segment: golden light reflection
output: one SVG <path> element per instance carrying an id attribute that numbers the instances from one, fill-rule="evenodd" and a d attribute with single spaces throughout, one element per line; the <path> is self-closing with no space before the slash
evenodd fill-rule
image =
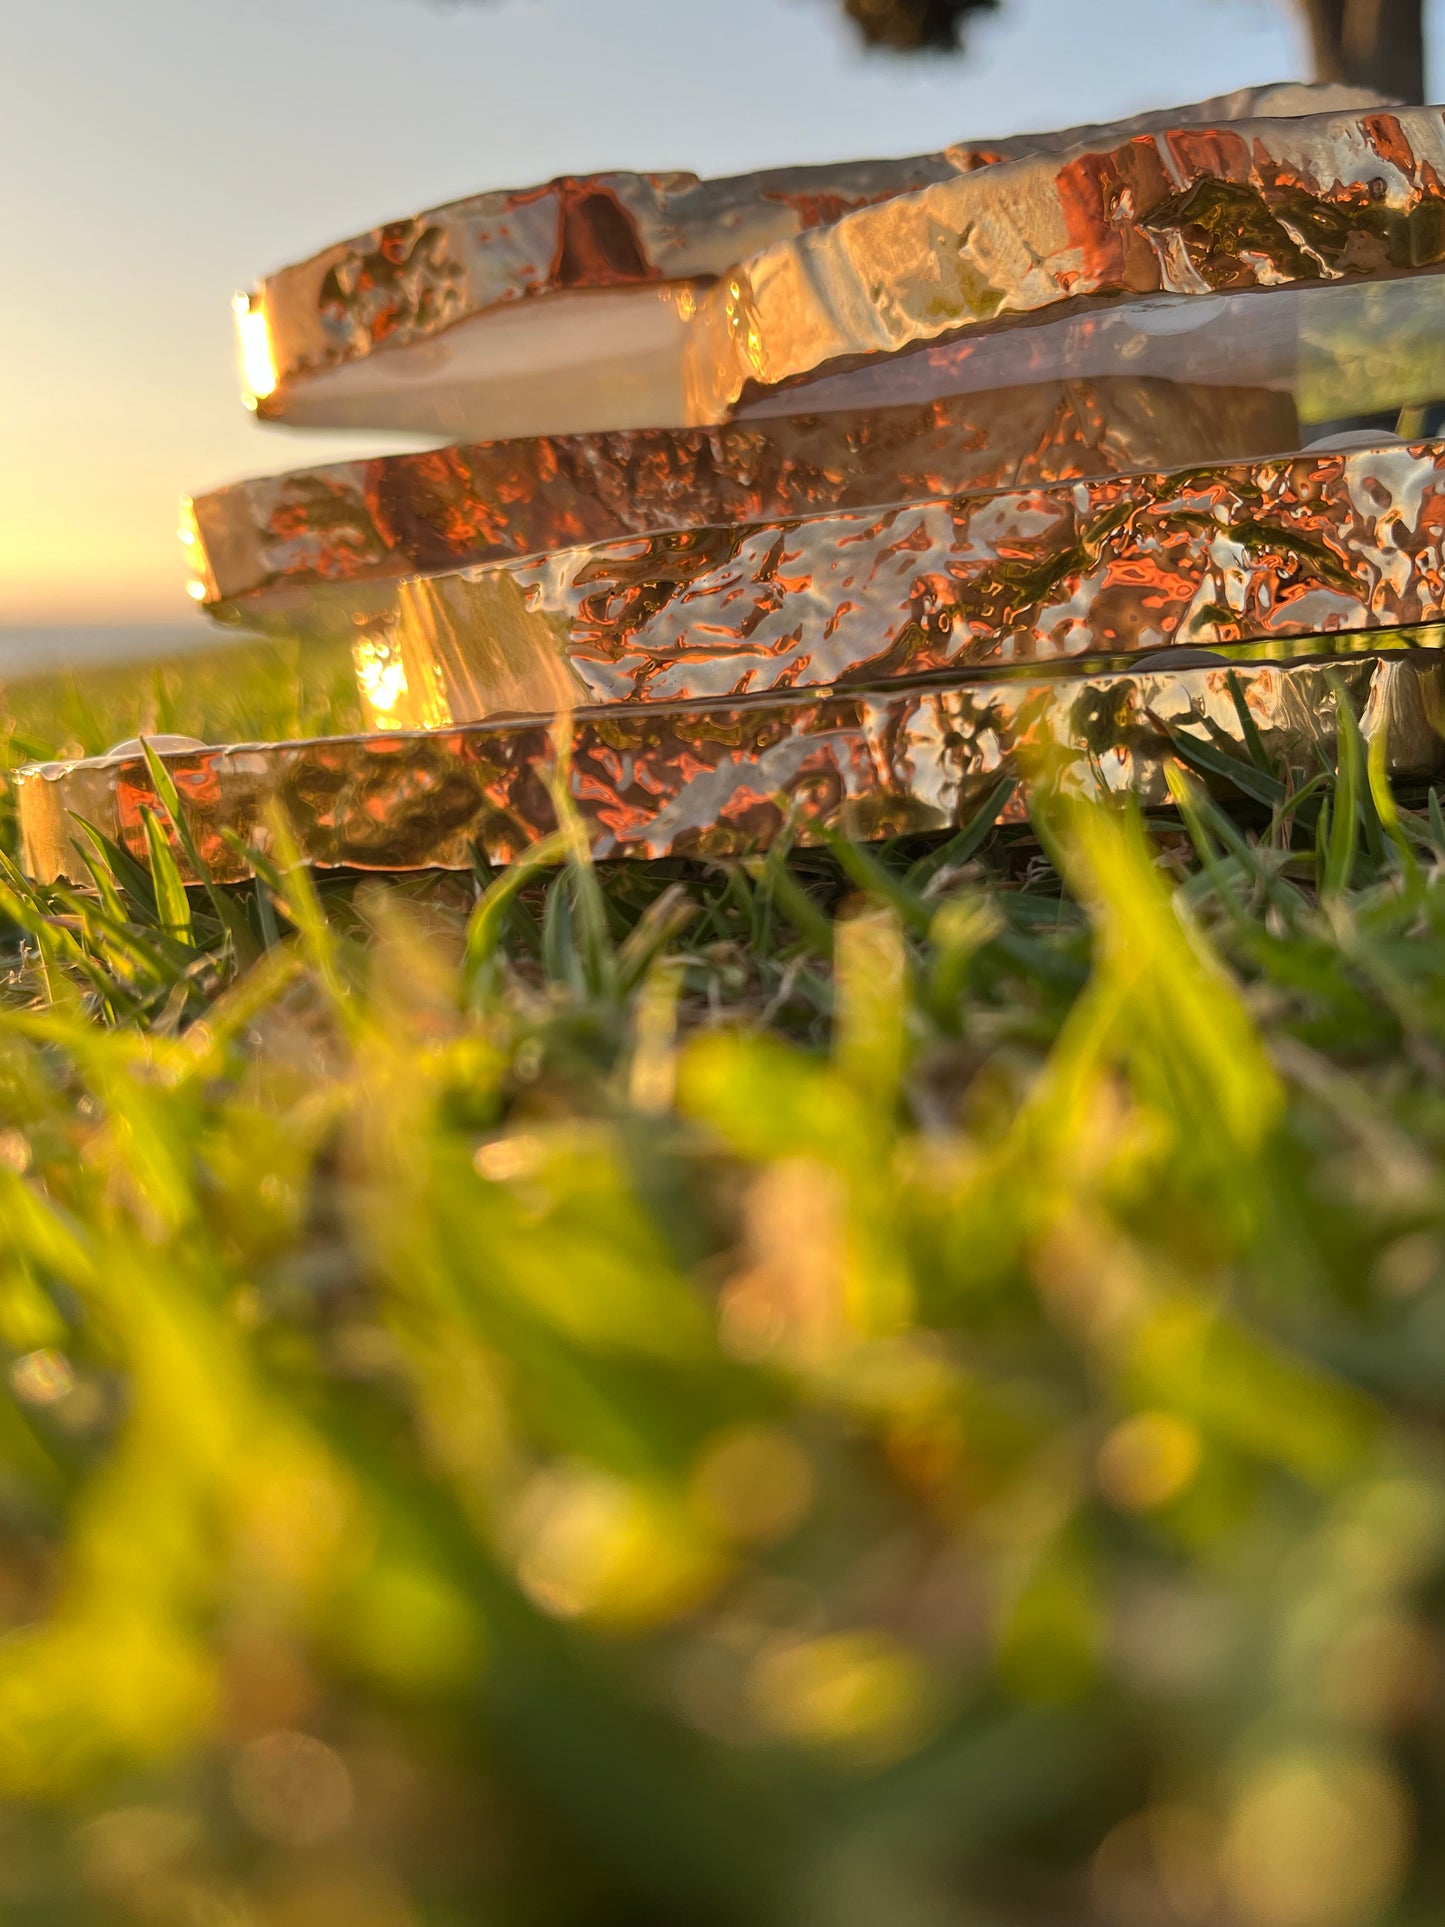
<path id="1" fill-rule="evenodd" d="M 195 602 L 204 604 L 215 600 L 217 591 L 206 548 L 201 536 L 193 498 L 186 496 L 179 503 L 177 535 L 182 547 L 187 573 L 186 594 Z"/>
<path id="2" fill-rule="evenodd" d="M 10 1383 L 16 1397 L 26 1404 L 41 1407 L 55 1404 L 70 1393 L 75 1383 L 73 1368 L 64 1354 L 52 1348 L 40 1348 L 16 1360 L 10 1370 Z"/>
<path id="3" fill-rule="evenodd" d="M 1393 1901 L 1407 1867 L 1412 1818 L 1410 1796 L 1388 1763 L 1372 1755 L 1318 1750 L 1264 1761 L 1245 1783 L 1232 1818 L 1223 1854 L 1223 1870 L 1235 1917 L 1253 1927 L 1340 1927 L 1376 1917 Z"/>
<path id="4" fill-rule="evenodd" d="M 1174 1413 L 1159 1411 L 1138 1414 L 1115 1427 L 1101 1445 L 1097 1461 L 1098 1479 L 1106 1497 L 1122 1510 L 1142 1512 L 1166 1505 L 1187 1487 L 1197 1472 L 1202 1454 L 1202 1442 L 1196 1427 Z"/>
<path id="5" fill-rule="evenodd" d="M 254 409 L 257 403 L 271 394 L 277 386 L 277 377 L 264 308 L 255 304 L 250 294 L 238 293 L 233 300 L 233 310 L 236 317 L 243 385 L 243 397 L 247 407 Z"/>
<path id="6" fill-rule="evenodd" d="M 18 1129 L 11 1128 L 0 1131 L 0 1165 L 22 1175 L 31 1167 L 33 1153 L 30 1142 L 26 1135 Z"/>
<path id="7" fill-rule="evenodd" d="M 409 683 L 401 653 L 387 634 L 369 631 L 357 639 L 353 646 L 353 656 L 362 702 L 373 727 L 384 730 L 403 726 L 398 713 L 410 695 Z"/>
<path id="8" fill-rule="evenodd" d="M 803 1641 L 784 1640 L 764 1651 L 752 1669 L 748 1688 L 757 1713 L 777 1736 L 835 1753 L 863 1765 L 878 1767 L 905 1757 L 927 1738 L 937 1693 L 920 1659 L 887 1633 L 864 1628 Z"/>
<path id="9" fill-rule="evenodd" d="M 710 1534 L 666 1493 L 577 1464 L 541 1470 L 522 1494 L 511 1527 L 518 1581 L 530 1598 L 546 1612 L 561 1619 L 583 1618 L 620 1630 L 637 1631 L 666 1624 L 694 1610 L 721 1579 L 727 1568 Z"/>

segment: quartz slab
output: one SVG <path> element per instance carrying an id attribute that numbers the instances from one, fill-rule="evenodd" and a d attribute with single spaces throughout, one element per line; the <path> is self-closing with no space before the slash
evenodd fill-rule
<path id="1" fill-rule="evenodd" d="M 696 412 L 687 390 L 702 379 L 691 341 L 702 295 L 740 263 L 858 211 L 1034 156 L 1049 164 L 1080 146 L 1109 153 L 1132 137 L 1253 117 L 1365 106 L 1377 98 L 1357 89 L 1284 87 L 1254 89 L 1105 126 L 956 144 L 937 153 L 905 159 L 787 168 L 713 181 L 685 173 L 602 173 L 478 195 L 375 227 L 269 276 L 236 303 L 245 397 L 262 417 L 304 425 L 400 428 L 457 440 L 710 424 L 722 416 Z M 727 386 L 730 363 L 709 371 L 703 386 Z"/>
<path id="2" fill-rule="evenodd" d="M 1187 741 L 1246 758 L 1245 718 L 1267 753 L 1308 773 L 1333 752 L 1340 701 L 1356 710 L 1368 739 L 1383 733 L 1387 771 L 1399 781 L 1431 781 L 1445 766 L 1438 720 L 1445 711 L 1445 660 L 1433 649 L 1326 664 L 1214 664 L 1028 679 L 947 675 L 874 690 L 787 692 L 714 704 L 643 705 L 460 728 L 267 744 L 161 748 L 200 855 L 217 881 L 241 882 L 249 871 L 231 841 L 267 850 L 274 811 L 285 813 L 307 861 L 319 870 L 403 872 L 511 862 L 557 825 L 558 782 L 596 858 L 735 857 L 764 849 L 782 835 L 807 843 L 832 828 L 861 839 L 952 829 L 965 822 L 1002 781 L 1048 763 L 1056 782 L 1086 797 L 1132 790 L 1149 805 L 1168 802 L 1167 772 Z M 87 882 L 75 845 L 77 814 L 146 860 L 145 813 L 160 807 L 145 761 L 134 744 L 109 757 L 23 768 L 14 775 L 23 865 L 36 880 Z"/>
<path id="3" fill-rule="evenodd" d="M 1278 389 L 1186 385 L 1125 374 L 1100 380 L 1043 382 L 943 399 L 800 417 L 782 416 L 706 429 L 637 431 L 468 445 L 307 468 L 218 488 L 183 504 L 182 530 L 193 598 L 220 621 L 342 634 L 392 609 L 399 579 L 660 530 L 760 522 L 823 510 L 1263 454 L 1296 445 L 1298 428 L 1292 397 Z"/>
<path id="4" fill-rule="evenodd" d="M 403 583 L 393 630 L 371 639 L 362 677 L 375 721 L 405 727 L 552 710 L 564 703 L 636 705 L 725 699 L 772 690 L 875 684 L 890 677 L 1235 644 L 1275 647 L 1305 636 L 1399 629 L 1445 619 L 1445 441 L 1334 450 L 1225 466 L 1113 476 L 620 539 Z"/>
<path id="5" fill-rule="evenodd" d="M 843 368 L 1056 313 L 1062 308 L 1165 296 L 1207 301 L 1228 294 L 1436 273 L 1445 262 L 1445 112 L 1426 106 L 1176 127 L 1122 141 L 1034 155 L 932 185 L 774 243 L 701 295 L 684 341 L 684 403 L 692 420 L 719 419 L 747 398 Z"/>

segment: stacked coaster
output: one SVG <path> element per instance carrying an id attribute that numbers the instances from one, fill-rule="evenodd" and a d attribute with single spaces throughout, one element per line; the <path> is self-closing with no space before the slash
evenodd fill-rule
<path id="1" fill-rule="evenodd" d="M 186 505 L 193 595 L 222 622 L 348 635 L 372 734 L 315 743 L 165 751 L 217 875 L 233 866 L 222 831 L 257 836 L 279 800 L 317 864 L 398 869 L 508 857 L 551 827 L 557 757 L 599 854 L 732 853 L 833 823 L 862 835 L 949 827 L 1045 740 L 1082 790 L 1134 786 L 1155 797 L 1183 738 L 1236 743 L 1255 731 L 1302 765 L 1331 744 L 1338 693 L 1349 690 L 1401 774 L 1435 773 L 1445 593 L 1445 210 L 1445 116 L 1328 90 L 1272 89 L 1117 126 L 949 149 L 940 155 L 702 182 L 691 176 L 605 175 L 469 200 L 376 230 L 272 277 L 238 305 L 249 400 L 263 418 L 451 434 L 451 446 L 241 482 Z M 144 851 L 145 763 L 123 753 L 23 772 L 18 789 L 27 865 L 39 876 L 74 875 L 70 810 Z"/>

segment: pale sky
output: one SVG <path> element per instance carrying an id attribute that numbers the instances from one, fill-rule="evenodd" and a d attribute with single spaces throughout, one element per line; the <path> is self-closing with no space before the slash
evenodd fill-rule
<path id="1" fill-rule="evenodd" d="M 381 448 L 382 436 L 320 436 L 260 426 L 241 410 L 234 369 L 229 298 L 263 273 L 374 223 L 488 187 L 522 185 L 570 170 L 691 168 L 706 175 L 790 162 L 931 150 L 953 140 L 1062 126 L 1304 74 L 1304 47 L 1286 0 L 1007 0 L 1001 15 L 975 27 L 964 59 L 909 61 L 856 52 L 829 0 L 381 0 L 0 0 L 0 501 L 0 624 L 186 622 L 175 514 L 177 497 L 227 480 Z"/>

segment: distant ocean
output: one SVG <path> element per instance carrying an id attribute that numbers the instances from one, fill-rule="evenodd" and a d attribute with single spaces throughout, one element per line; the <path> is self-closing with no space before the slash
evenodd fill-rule
<path id="1" fill-rule="evenodd" d="M 44 675 L 74 668 L 114 667 L 212 648 L 224 643 L 227 635 L 203 619 L 107 626 L 76 624 L 13 626 L 0 624 L 0 681 Z"/>

